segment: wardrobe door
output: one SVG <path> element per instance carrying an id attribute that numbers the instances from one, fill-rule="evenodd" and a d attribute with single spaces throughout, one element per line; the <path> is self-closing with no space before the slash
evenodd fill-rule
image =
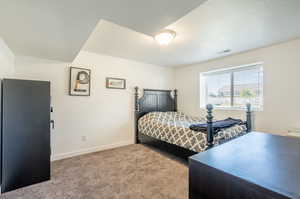
<path id="1" fill-rule="evenodd" d="M 50 82 L 36 81 L 22 80 L 4 79 L 2 83 L 2 112 L 3 110 L 2 126 L 2 184 L 1 188 L 2 192 L 6 192 L 25 186 L 51 179 L 50 178 L 50 127 L 49 123 L 50 119 Z"/>
<path id="2" fill-rule="evenodd" d="M 0 79 L 0 134 L 1 132 L 0 139 L 0 184 L 2 184 L 2 79 Z"/>

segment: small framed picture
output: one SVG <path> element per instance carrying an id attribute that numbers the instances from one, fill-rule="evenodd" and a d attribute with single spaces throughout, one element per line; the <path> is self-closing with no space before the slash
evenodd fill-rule
<path id="1" fill-rule="evenodd" d="M 91 74 L 91 70 L 89 69 L 84 68 L 70 67 L 70 71 L 69 88 L 69 95 L 74 96 L 90 96 L 90 92 Z"/>
<path id="2" fill-rule="evenodd" d="M 113 89 L 126 89 L 126 79 L 117 78 L 113 78 L 110 77 L 106 78 L 106 88 Z"/>

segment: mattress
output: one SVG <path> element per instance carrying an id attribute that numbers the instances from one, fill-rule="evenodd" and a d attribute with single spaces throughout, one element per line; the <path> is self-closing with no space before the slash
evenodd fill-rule
<path id="1" fill-rule="evenodd" d="M 196 152 L 201 152 L 206 150 L 207 146 L 206 133 L 202 132 L 197 132 L 189 129 L 189 125 L 197 123 L 205 123 L 206 121 L 205 117 L 194 117 L 188 116 L 183 113 L 179 112 L 150 112 L 139 119 L 138 124 L 139 133 L 179 146 Z M 246 132 L 246 125 L 236 125 L 229 128 L 224 129 L 220 131 L 215 135 L 214 140 L 214 145 L 218 145 L 220 142 L 234 138 L 243 134 Z"/>

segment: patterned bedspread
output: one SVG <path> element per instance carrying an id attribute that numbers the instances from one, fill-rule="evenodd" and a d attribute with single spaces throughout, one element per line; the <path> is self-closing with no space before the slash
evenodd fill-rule
<path id="1" fill-rule="evenodd" d="M 196 152 L 203 152 L 206 148 L 206 135 L 205 133 L 193 131 L 189 129 L 189 125 L 196 123 L 206 123 L 206 118 L 191 117 L 179 112 L 152 112 L 145 115 L 139 119 L 138 124 L 139 132 L 148 136 L 156 138 L 169 143 L 177 145 Z M 215 134 L 214 143 L 216 146 L 220 141 L 233 138 L 245 133 L 246 128 L 245 125 L 237 125 L 232 127 L 221 130 L 216 136 Z"/>

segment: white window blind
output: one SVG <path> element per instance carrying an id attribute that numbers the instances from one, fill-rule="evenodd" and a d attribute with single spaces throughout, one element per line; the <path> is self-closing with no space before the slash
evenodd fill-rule
<path id="1" fill-rule="evenodd" d="M 252 107 L 258 110 L 262 110 L 263 106 L 263 67 L 261 63 L 257 64 L 254 64 L 215 71 L 206 72 L 200 74 L 200 104 L 202 108 L 207 104 L 213 104 L 215 108 L 226 109 L 241 109 L 245 108 L 245 103 L 251 103 Z"/>

